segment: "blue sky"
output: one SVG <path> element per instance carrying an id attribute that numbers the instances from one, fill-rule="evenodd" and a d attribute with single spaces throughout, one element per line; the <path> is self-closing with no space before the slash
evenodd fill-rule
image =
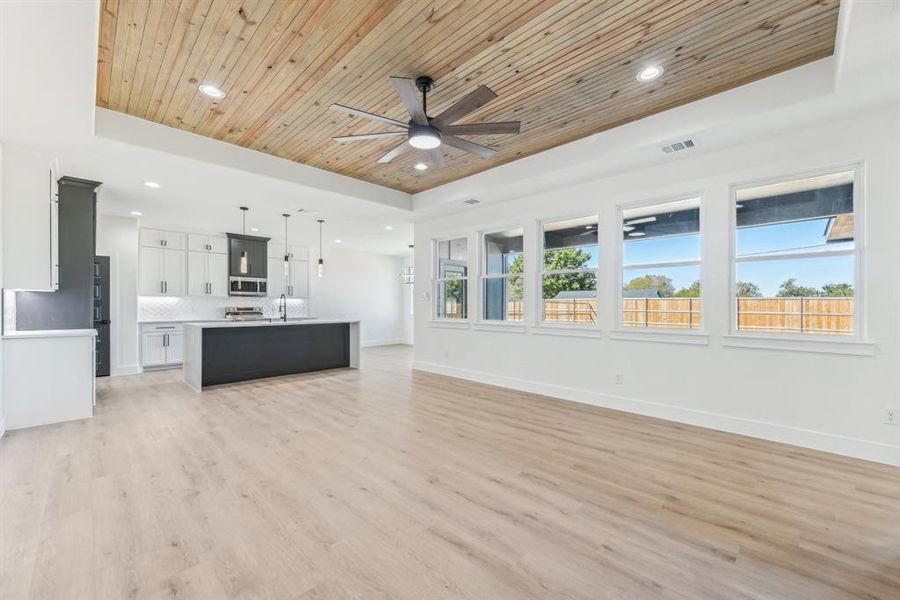
<path id="1" fill-rule="evenodd" d="M 764 296 L 774 296 L 782 282 L 790 278 L 796 278 L 799 284 L 818 288 L 827 283 L 853 283 L 853 256 L 824 256 L 816 258 L 739 263 L 737 267 L 737 280 L 757 283 Z M 790 250 L 816 251 L 826 249 L 824 236 L 827 218 L 739 229 L 736 237 L 737 255 L 775 255 Z M 698 259 L 700 255 L 700 235 L 683 235 L 643 240 L 630 240 L 624 243 L 624 264 L 636 264 Z M 623 274 L 624 282 L 648 273 L 664 275 L 670 277 L 676 290 L 687 287 L 700 276 L 698 265 L 640 270 L 626 270 Z M 853 242 L 827 245 L 829 249 L 853 248 Z M 585 248 L 593 254 L 588 266 L 597 267 L 596 250 Z"/>
<path id="2" fill-rule="evenodd" d="M 774 296 L 782 282 L 789 278 L 796 278 L 799 284 L 818 288 L 827 283 L 853 283 L 853 256 L 824 256 L 820 258 L 769 261 L 737 264 L 737 280 L 757 283 L 764 296 Z M 737 256 L 758 255 L 775 255 L 790 250 L 801 250 L 811 252 L 826 249 L 824 234 L 828 219 L 812 220 L 738 229 L 736 238 Z M 626 264 L 698 259 L 700 251 L 699 234 L 625 242 L 624 256 Z M 633 278 L 649 272 L 665 275 L 671 278 L 676 289 L 688 286 L 699 277 L 699 269 L 694 266 L 662 269 L 655 268 L 644 271 L 625 271 L 624 278 L 625 283 Z M 853 242 L 827 245 L 829 249 L 853 248 Z"/>

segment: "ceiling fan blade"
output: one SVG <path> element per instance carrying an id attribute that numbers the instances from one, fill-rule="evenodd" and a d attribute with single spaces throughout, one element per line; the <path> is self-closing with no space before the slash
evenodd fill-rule
<path id="1" fill-rule="evenodd" d="M 456 148 L 475 154 L 483 158 L 490 158 L 497 153 L 494 149 L 459 138 L 452 135 L 443 135 L 441 140 L 445 143 Z"/>
<path id="2" fill-rule="evenodd" d="M 435 148 L 430 151 L 430 154 L 433 165 L 438 168 L 442 168 L 444 165 L 444 161 L 442 153 L 440 148 Z"/>
<path id="3" fill-rule="evenodd" d="M 471 124 L 449 125 L 442 129 L 442 133 L 446 133 L 454 135 L 474 135 L 497 134 L 516 134 L 520 133 L 520 122 L 500 122 Z"/>
<path id="4" fill-rule="evenodd" d="M 485 105 L 497 96 L 494 92 L 485 86 L 481 85 L 454 104 L 434 119 L 433 124 L 439 127 L 448 125 L 453 123 L 472 112 Z"/>
<path id="5" fill-rule="evenodd" d="M 334 140 L 340 142 L 345 142 L 365 140 L 380 139 L 407 135 L 407 131 L 392 131 L 390 132 L 384 132 L 339 136 L 333 137 Z"/>
<path id="6" fill-rule="evenodd" d="M 378 159 L 377 163 L 385 164 L 391 162 L 395 158 L 408 150 L 410 147 L 406 140 L 405 140 Z"/>
<path id="7" fill-rule="evenodd" d="M 428 121 L 422 107 L 418 90 L 413 80 L 407 78 L 392 76 L 390 79 L 407 111 L 408 111 L 414 123 L 423 125 L 427 125 Z"/>
<path id="8" fill-rule="evenodd" d="M 330 106 L 331 109 L 353 115 L 391 125 L 404 128 L 404 129 L 408 127 L 406 123 L 385 117 L 349 107 L 335 103 Z"/>

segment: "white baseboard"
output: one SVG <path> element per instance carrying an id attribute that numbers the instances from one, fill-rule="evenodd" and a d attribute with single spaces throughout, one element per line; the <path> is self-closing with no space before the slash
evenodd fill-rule
<path id="1" fill-rule="evenodd" d="M 127 375 L 136 374 L 141 372 L 140 366 L 136 365 L 130 365 L 120 366 L 115 369 L 111 371 L 110 375 L 113 376 Z"/>
<path id="2" fill-rule="evenodd" d="M 413 361 L 414 369 L 511 389 L 644 415 L 722 431 L 744 435 L 896 466 L 900 466 L 900 447 L 861 439 L 715 413 L 614 395 L 520 379 L 421 361 Z"/>
<path id="3" fill-rule="evenodd" d="M 394 345 L 411 345 L 412 341 L 406 338 L 396 338 L 398 339 L 375 340 L 365 340 L 361 342 L 361 347 L 372 347 Z"/>

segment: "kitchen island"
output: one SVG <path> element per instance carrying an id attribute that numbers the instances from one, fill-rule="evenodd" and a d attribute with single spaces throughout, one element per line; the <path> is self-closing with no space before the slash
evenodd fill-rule
<path id="1" fill-rule="evenodd" d="M 317 319 L 308 321 L 191 322 L 184 325 L 184 349 L 183 378 L 188 385 L 198 391 L 207 386 L 271 377 L 337 368 L 359 368 L 360 356 L 360 322 L 356 320 Z"/>

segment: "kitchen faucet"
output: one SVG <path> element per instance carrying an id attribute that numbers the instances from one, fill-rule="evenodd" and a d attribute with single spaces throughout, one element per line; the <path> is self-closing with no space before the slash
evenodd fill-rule
<path id="1" fill-rule="evenodd" d="M 286 296 L 283 292 L 280 296 L 278 305 L 279 313 L 283 322 L 287 322 L 287 311 Z"/>

